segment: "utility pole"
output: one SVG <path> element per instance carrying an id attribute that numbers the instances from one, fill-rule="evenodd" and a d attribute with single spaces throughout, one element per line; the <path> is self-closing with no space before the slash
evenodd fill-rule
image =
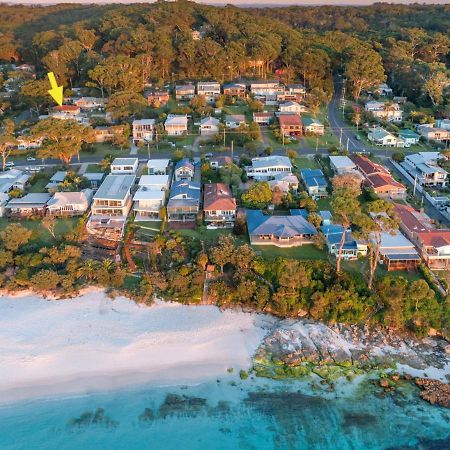
<path id="1" fill-rule="evenodd" d="M 316 136 L 316 155 L 318 151 L 318 136 Z"/>
<path id="2" fill-rule="evenodd" d="M 342 144 L 342 138 L 343 130 L 344 129 L 340 128 L 340 132 L 339 143 L 340 148 Z"/>
<path id="3" fill-rule="evenodd" d="M 232 139 L 231 144 L 231 157 L 234 162 L 234 142 Z"/>
<path id="4" fill-rule="evenodd" d="M 414 197 L 416 192 L 417 178 L 417 172 L 415 175 L 414 182 L 413 191 L 413 195 Z"/>
<path id="5" fill-rule="evenodd" d="M 347 136 L 346 150 L 348 153 L 349 149 L 349 139 Z"/>
<path id="6" fill-rule="evenodd" d="M 226 136 L 225 129 L 224 127 L 223 134 L 223 144 L 225 148 L 226 145 Z"/>

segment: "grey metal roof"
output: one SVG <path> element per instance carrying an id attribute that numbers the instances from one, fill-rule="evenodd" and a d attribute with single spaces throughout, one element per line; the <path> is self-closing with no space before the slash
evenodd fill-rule
<path id="1" fill-rule="evenodd" d="M 294 237 L 303 234 L 308 234 L 312 235 L 317 234 L 315 227 L 306 220 L 302 215 L 284 216 L 278 216 L 264 215 L 261 210 L 254 211 L 252 210 L 247 210 L 247 222 L 249 233 L 252 235 L 273 235 L 279 237 Z"/>
<path id="2" fill-rule="evenodd" d="M 134 184 L 136 176 L 130 174 L 124 175 L 115 175 L 109 174 L 102 183 L 99 188 L 94 197 L 94 199 L 122 200 L 124 200 L 131 188 Z"/>

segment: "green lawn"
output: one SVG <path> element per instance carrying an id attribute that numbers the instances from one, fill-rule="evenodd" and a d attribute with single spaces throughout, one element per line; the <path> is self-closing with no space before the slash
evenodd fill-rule
<path id="1" fill-rule="evenodd" d="M 95 143 L 91 146 L 93 150 L 88 150 L 80 152 L 80 155 L 87 156 L 92 155 L 104 157 L 108 155 L 112 155 L 113 157 L 117 157 L 121 156 L 128 155 L 130 151 L 129 149 L 121 149 L 117 147 L 107 143 Z"/>
<path id="2" fill-rule="evenodd" d="M 89 164 L 87 167 L 86 173 L 96 173 L 103 172 L 99 165 L 95 164 Z"/>
<path id="3" fill-rule="evenodd" d="M 313 245 L 307 245 L 298 247 L 286 248 L 282 248 L 271 245 L 261 245 L 253 246 L 256 253 L 268 259 L 273 259 L 279 257 L 302 260 L 326 260 L 327 256 L 326 251 L 320 250 Z"/>
<path id="4" fill-rule="evenodd" d="M 34 219 L 26 220 L 22 219 L 14 220 L 10 220 L 6 218 L 0 218 L 0 230 L 4 229 L 8 224 L 13 223 L 19 223 L 26 228 L 34 232 L 33 233 L 32 239 L 40 240 L 45 243 L 51 243 L 53 239 L 48 230 L 43 227 L 40 219 Z M 80 218 L 61 218 L 57 220 L 55 228 L 55 235 L 60 238 L 67 233 L 74 229 L 78 222 Z"/>
<path id="5" fill-rule="evenodd" d="M 331 197 L 328 197 L 324 198 L 317 200 L 318 210 L 320 211 L 327 210 L 331 210 Z"/>
<path id="6" fill-rule="evenodd" d="M 318 163 L 315 159 L 312 159 L 304 157 L 294 158 L 294 163 L 300 171 L 301 170 L 306 168 L 315 169 L 321 169 L 320 165 Z"/>
<path id="7" fill-rule="evenodd" d="M 28 187 L 27 191 L 30 193 L 41 193 L 46 192 L 45 187 L 49 182 L 50 176 L 48 175 L 44 176 L 40 174 L 38 179 L 33 184 Z"/>
<path id="8" fill-rule="evenodd" d="M 347 272 L 360 275 L 363 279 L 368 274 L 369 268 L 369 262 L 366 258 L 353 261 L 342 261 L 342 268 Z M 381 278 L 386 276 L 399 277 L 403 277 L 409 281 L 415 281 L 423 278 L 418 271 L 394 271 L 388 272 L 384 266 L 379 264 L 376 271 L 376 277 Z"/>
<path id="9" fill-rule="evenodd" d="M 232 229 L 223 229 L 209 230 L 202 227 L 200 230 L 196 229 L 191 229 L 177 230 L 177 234 L 178 233 L 183 236 L 187 236 L 199 239 L 208 242 L 212 241 L 216 239 L 221 235 L 233 235 L 236 239 L 236 240 L 242 242 L 240 243 L 248 242 L 247 238 L 242 236 L 235 236 L 232 231 Z"/>

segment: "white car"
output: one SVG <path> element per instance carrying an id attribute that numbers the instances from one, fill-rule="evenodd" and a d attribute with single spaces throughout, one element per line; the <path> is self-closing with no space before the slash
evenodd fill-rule
<path id="1" fill-rule="evenodd" d="M 36 158 L 35 158 L 31 156 L 29 156 L 28 158 L 27 156 L 27 161 L 36 161 Z"/>
<path id="2" fill-rule="evenodd" d="M 14 167 L 15 163 L 14 165 L 14 162 L 10 161 L 12 162 L 8 162 L 4 165 L 7 167 Z"/>

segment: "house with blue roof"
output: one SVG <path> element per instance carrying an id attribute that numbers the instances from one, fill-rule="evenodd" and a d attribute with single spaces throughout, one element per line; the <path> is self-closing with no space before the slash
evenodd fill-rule
<path id="1" fill-rule="evenodd" d="M 247 226 L 250 242 L 254 245 L 274 245 L 280 247 L 291 247 L 314 243 L 311 238 L 318 233 L 314 226 L 306 220 L 302 214 L 288 215 L 283 216 L 267 215 L 260 210 L 247 210 Z"/>
<path id="2" fill-rule="evenodd" d="M 344 233 L 344 229 L 342 225 L 329 224 L 331 225 L 322 225 L 321 230 L 325 238 L 327 247 L 330 254 L 337 257 L 339 253 L 339 250 Z M 367 245 L 356 240 L 353 236 L 351 230 L 345 230 L 344 243 L 341 253 L 342 260 L 352 260 L 357 259 L 359 255 L 364 256 L 367 254 Z"/>
<path id="3" fill-rule="evenodd" d="M 172 185 L 169 196 L 169 200 L 167 206 L 167 218 L 168 222 L 195 222 L 198 216 L 200 204 L 201 190 L 201 183 L 184 180 L 180 181 L 175 181 Z"/>
<path id="4" fill-rule="evenodd" d="M 318 199 L 323 198 L 328 196 L 328 192 L 327 190 L 328 184 L 323 173 L 320 169 L 302 169 L 300 173 L 303 183 L 309 195 L 314 199 Z"/>

